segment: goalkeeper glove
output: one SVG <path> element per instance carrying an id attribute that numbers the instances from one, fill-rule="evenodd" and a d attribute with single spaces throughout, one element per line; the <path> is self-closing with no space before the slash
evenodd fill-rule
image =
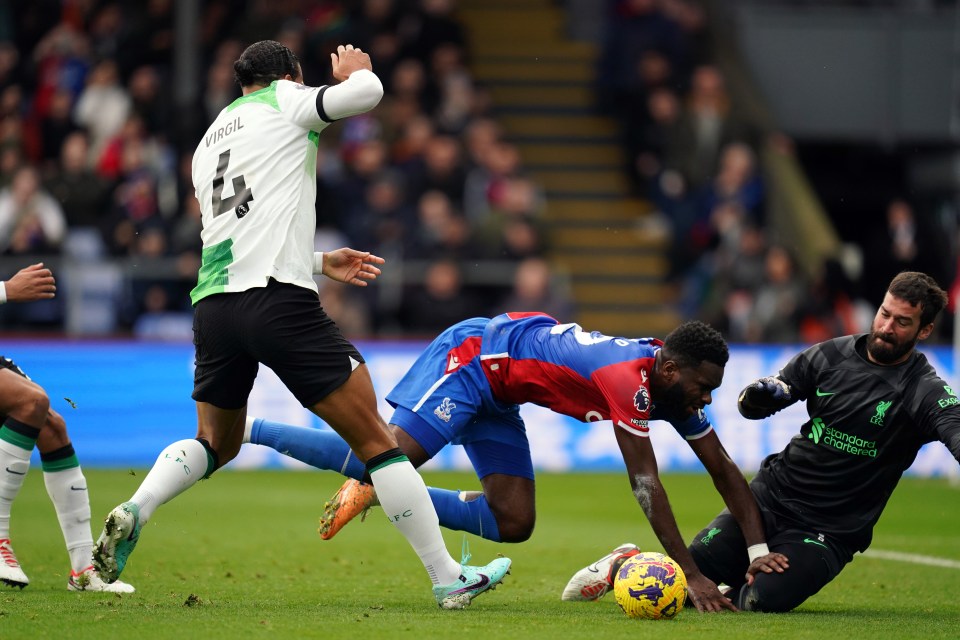
<path id="1" fill-rule="evenodd" d="M 794 402 L 791 388 L 777 376 L 769 376 L 760 378 L 743 389 L 738 400 L 738 409 L 745 418 L 752 419 L 761 419 L 770 416 Z"/>

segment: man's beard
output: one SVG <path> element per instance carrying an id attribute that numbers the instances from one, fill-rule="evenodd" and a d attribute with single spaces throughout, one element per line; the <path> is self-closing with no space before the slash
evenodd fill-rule
<path id="1" fill-rule="evenodd" d="M 881 335 L 874 331 L 868 335 L 867 346 L 867 350 L 874 360 L 879 363 L 887 365 L 895 363 L 913 349 L 919 340 L 919 331 L 912 339 L 899 344 L 885 340 Z"/>

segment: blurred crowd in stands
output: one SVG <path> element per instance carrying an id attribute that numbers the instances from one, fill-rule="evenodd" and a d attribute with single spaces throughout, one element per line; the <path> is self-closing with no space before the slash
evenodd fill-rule
<path id="1" fill-rule="evenodd" d="M 352 43 L 368 52 L 387 92 L 376 111 L 338 123 L 321 135 L 317 172 L 317 250 L 353 245 L 388 259 L 380 285 L 359 290 L 320 279 L 323 305 L 351 336 L 431 336 L 458 319 L 508 310 L 535 309 L 572 319 L 574 303 L 550 265 L 544 191 L 525 171 L 518 149 L 502 134 L 487 91 L 472 78 L 467 63 L 467 35 L 455 16 L 456 0 L 208 0 L 197 5 L 200 84 L 191 105 L 177 103 L 175 0 L 24 0 L 0 4 L 0 255 L 66 258 L 72 272 L 60 273 L 61 295 L 53 302 L 0 308 L 3 330 L 63 328 L 72 279 L 80 283 L 83 263 L 119 265 L 120 273 L 90 272 L 102 290 L 92 331 L 189 336 L 189 296 L 200 260 L 200 219 L 190 177 L 192 151 L 209 122 L 239 95 L 231 66 L 247 44 L 266 37 L 282 41 L 300 57 L 307 85 L 331 83 L 329 54 L 340 43 Z M 628 172 L 637 194 L 653 202 L 672 239 L 671 274 L 682 316 L 707 319 L 735 342 L 812 340 L 866 328 L 889 276 L 901 268 L 923 269 L 939 277 L 905 200 L 891 201 L 887 226 L 877 225 L 861 273 L 831 259 L 814 278 L 801 273 L 790 250 L 769 233 L 765 209 L 766 185 L 757 157 L 762 146 L 779 138 L 741 117 L 710 54 L 710 34 L 703 6 L 696 0 L 605 0 L 608 13 L 596 81 L 599 108 L 620 122 Z"/>
<path id="2" fill-rule="evenodd" d="M 655 204 L 658 217 L 671 233 L 671 274 L 681 315 L 709 321 L 734 342 L 811 342 L 846 333 L 866 331 L 892 277 L 901 270 L 921 270 L 933 275 L 946 288 L 953 280 L 906 198 L 896 197 L 866 225 L 856 246 L 848 246 L 844 256 L 829 257 L 811 274 L 799 268 L 793 245 L 777 235 L 766 215 L 768 185 L 758 159 L 764 147 L 791 154 L 793 142 L 776 131 L 766 131 L 742 115 L 732 99 L 723 73 L 711 57 L 711 37 L 703 4 L 690 0 L 609 0 L 609 15 L 597 79 L 599 105 L 620 122 L 628 172 L 638 193 Z"/>
<path id="3" fill-rule="evenodd" d="M 489 99 L 473 80 L 466 65 L 466 35 L 453 14 L 455 0 L 367 0 L 348 2 L 285 0 L 208 0 L 198 10 L 202 83 L 194 105 L 176 104 L 174 2 L 170 0 L 33 0 L 0 5 L 0 150 L 0 252 L 7 256 L 57 256 L 93 260 L 109 258 L 125 266 L 116 300 L 115 330 L 148 335 L 177 325 L 184 334 L 189 330 L 189 291 L 196 282 L 200 245 L 200 221 L 190 177 L 192 153 L 208 122 L 241 93 L 233 78 L 233 64 L 247 44 L 266 37 L 282 41 L 300 57 L 306 83 L 316 86 L 331 82 L 329 53 L 346 42 L 367 50 L 387 92 L 376 111 L 338 123 L 321 136 L 317 175 L 318 251 L 347 245 L 376 253 L 388 259 L 381 287 L 344 288 L 321 278 L 323 303 L 351 335 L 431 335 L 458 319 L 513 307 L 542 308 L 569 317 L 570 301 L 545 260 L 547 243 L 542 221 L 544 197 L 537 184 L 525 176 L 518 150 L 505 139 L 490 113 Z M 5 329 L 62 325 L 65 295 L 53 304 L 2 309 Z M 70 286 L 70 274 L 60 273 L 61 285 Z"/>

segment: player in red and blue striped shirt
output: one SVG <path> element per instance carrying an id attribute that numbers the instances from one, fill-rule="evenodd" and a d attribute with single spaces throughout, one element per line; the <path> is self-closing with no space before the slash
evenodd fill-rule
<path id="1" fill-rule="evenodd" d="M 534 470 L 519 404 L 533 403 L 585 422 L 611 420 L 636 498 L 668 555 L 679 561 L 687 576 L 691 599 L 700 610 L 711 611 L 734 608 L 711 581 L 699 572 L 680 534 L 659 475 L 655 455 L 649 439 L 650 420 L 665 420 L 685 438 L 706 468 L 751 546 L 763 551 L 765 539 L 759 513 L 742 474 L 728 456 L 702 410 L 721 383 L 729 351 L 720 333 L 700 322 L 684 322 L 662 341 L 653 338 L 631 339 L 584 331 L 578 324 L 563 324 L 541 313 L 507 313 L 491 319 L 477 317 L 451 326 L 429 345 L 386 398 L 395 410 L 390 422 L 401 448 L 415 465 L 421 465 L 450 443 L 463 445 L 481 481 L 483 492 L 461 492 L 429 488 L 442 525 L 497 541 L 518 542 L 528 539 L 535 523 Z M 300 428 L 249 418 L 245 441 L 266 445 L 316 467 L 338 471 L 351 478 L 328 505 L 321 524 L 321 537 L 331 538 L 346 522 L 376 503 L 373 488 L 361 482 L 365 468 L 335 432 Z M 769 563 L 781 562 L 773 555 Z"/>

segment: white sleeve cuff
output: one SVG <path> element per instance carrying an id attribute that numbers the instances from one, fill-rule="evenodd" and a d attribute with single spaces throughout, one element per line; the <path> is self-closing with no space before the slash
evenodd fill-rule
<path id="1" fill-rule="evenodd" d="M 323 252 L 314 252 L 313 257 L 313 273 L 316 275 L 322 275 L 323 267 Z"/>
<path id="2" fill-rule="evenodd" d="M 618 420 L 615 423 L 617 427 L 621 428 L 634 435 L 649 438 L 649 424 L 645 421 L 643 425 L 632 425 L 628 424 L 623 421 Z"/>
<path id="3" fill-rule="evenodd" d="M 3 304 L 7 302 L 7 298 L 5 286 L 5 282 L 0 280 L 0 304 Z"/>
<path id="4" fill-rule="evenodd" d="M 365 69 L 358 69 L 342 82 L 328 87 L 322 96 L 322 107 L 327 117 L 332 121 L 370 111 L 380 102 L 384 92 L 382 82 L 372 71 Z"/>

